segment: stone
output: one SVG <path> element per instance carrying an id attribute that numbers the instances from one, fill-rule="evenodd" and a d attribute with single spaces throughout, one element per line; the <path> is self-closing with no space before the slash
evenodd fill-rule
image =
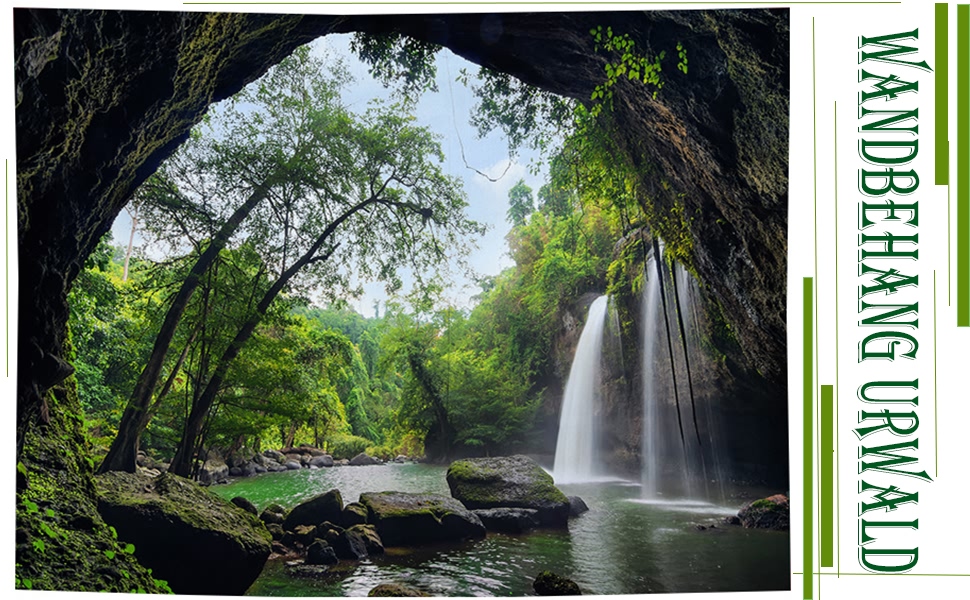
<path id="1" fill-rule="evenodd" d="M 292 530 L 298 525 L 311 525 L 315 526 L 325 521 L 338 522 L 343 506 L 342 500 L 339 490 L 333 489 L 325 493 L 315 496 L 303 502 L 292 509 L 286 517 L 283 524 L 284 530 Z"/>
<path id="2" fill-rule="evenodd" d="M 349 533 L 360 536 L 363 540 L 368 556 L 372 556 L 385 553 L 383 543 L 374 525 L 355 525 L 345 530 Z"/>
<path id="3" fill-rule="evenodd" d="M 402 464 L 406 462 L 406 457 L 403 455 L 399 455 L 395 457 L 394 462 L 400 464 Z"/>
<path id="4" fill-rule="evenodd" d="M 257 507 L 251 502 L 247 499 L 240 496 L 236 496 L 230 500 L 231 503 L 254 515 L 258 515 L 259 513 Z"/>
<path id="5" fill-rule="evenodd" d="M 434 542 L 482 538 L 485 534 L 485 528 L 478 516 L 467 509 L 458 501 L 443 495 L 396 492 L 362 493 L 359 500 L 368 510 L 368 523 L 374 526 L 384 546 L 411 546 Z"/>
<path id="6" fill-rule="evenodd" d="M 538 511 L 534 509 L 513 508 L 501 507 L 503 508 L 477 509 L 473 511 L 481 520 L 488 531 L 511 533 L 522 533 L 538 527 L 539 523 L 537 515 Z"/>
<path id="7" fill-rule="evenodd" d="M 225 481 L 229 476 L 229 468 L 227 464 L 219 458 L 210 458 L 204 462 L 199 471 L 198 478 L 199 482 L 204 485 L 208 485 Z"/>
<path id="8" fill-rule="evenodd" d="M 312 457 L 309 462 L 309 466 L 314 467 L 320 468 L 327 467 L 334 467 L 334 460 L 332 456 L 325 454 L 320 454 Z"/>
<path id="9" fill-rule="evenodd" d="M 363 534 L 358 530 L 349 529 L 345 531 L 341 529 L 338 534 L 337 530 L 331 530 L 331 535 L 327 535 L 327 540 L 333 548 L 337 556 L 342 559 L 353 560 L 360 560 L 366 558 L 368 554 L 367 546 Z"/>
<path id="10" fill-rule="evenodd" d="M 351 458 L 348 465 L 355 466 L 362 466 L 382 464 L 380 460 L 374 457 L 370 456 L 365 453 L 361 453 Z"/>
<path id="11" fill-rule="evenodd" d="M 779 531 L 788 531 L 790 519 L 789 500 L 785 494 L 777 494 L 766 498 L 757 500 L 747 504 L 739 510 L 738 517 L 741 525 L 746 528 L 769 529 Z"/>
<path id="12" fill-rule="evenodd" d="M 286 461 L 285 455 L 280 452 L 276 450 L 268 449 L 262 453 L 263 456 L 281 464 Z"/>
<path id="13" fill-rule="evenodd" d="M 152 569 L 155 577 L 167 581 L 174 592 L 181 594 L 199 594 L 242 595 L 259 575 L 271 551 L 272 536 L 255 516 L 216 496 L 192 481 L 167 473 L 154 479 L 124 472 L 109 472 L 95 477 L 98 494 L 98 509 L 105 521 L 117 530 L 118 540 L 135 545 L 139 562 Z M 233 577 L 213 577 L 213 573 L 232 573 Z"/>
<path id="14" fill-rule="evenodd" d="M 354 525 L 366 523 L 368 515 L 367 508 L 358 502 L 352 502 L 345 506 L 341 514 L 339 522 L 342 527 L 350 527 Z"/>
<path id="15" fill-rule="evenodd" d="M 389 583 L 383 583 L 376 586 L 368 592 L 368 597 L 428 597 L 431 595 L 416 588 L 406 584 L 398 582 L 393 582 Z"/>
<path id="16" fill-rule="evenodd" d="M 325 541 L 317 539 L 309 545 L 307 549 L 306 564 L 311 565 L 330 565 L 337 564 L 339 561 L 334 549 Z"/>
<path id="17" fill-rule="evenodd" d="M 277 523 L 266 523 L 265 525 L 267 529 L 270 533 L 274 541 L 278 541 L 283 539 L 285 533 L 281 525 Z"/>
<path id="18" fill-rule="evenodd" d="M 471 509 L 482 509 L 506 507 L 536 509 L 540 525 L 554 527 L 566 527 L 570 511 L 569 499 L 554 485 L 552 477 L 535 461 L 523 455 L 506 457 L 466 459 L 453 462 L 449 467 L 446 477 L 452 496 Z"/>
<path id="19" fill-rule="evenodd" d="M 536 578 L 533 583 L 533 588 L 537 595 L 544 596 L 581 595 L 581 591 L 578 585 L 573 581 L 569 579 L 558 575 L 549 571 L 542 571 Z"/>
<path id="20" fill-rule="evenodd" d="M 299 470 L 302 468 L 302 464 L 298 461 L 294 460 L 287 460 L 284 464 L 285 470 Z"/>
<path id="21" fill-rule="evenodd" d="M 574 517 L 588 511 L 589 509 L 585 502 L 579 496 L 567 496 L 570 507 L 570 517 Z"/>

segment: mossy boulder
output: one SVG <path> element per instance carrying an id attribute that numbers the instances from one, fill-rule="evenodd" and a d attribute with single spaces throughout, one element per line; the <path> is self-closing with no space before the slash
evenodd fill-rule
<path id="1" fill-rule="evenodd" d="M 453 496 L 470 509 L 484 509 L 505 507 L 534 509 L 541 525 L 555 527 L 566 527 L 570 511 L 570 501 L 554 484 L 553 478 L 535 461 L 525 456 L 516 455 L 508 457 L 466 459 L 453 462 L 447 472 L 447 482 Z"/>
<path id="2" fill-rule="evenodd" d="M 738 516 L 741 525 L 746 528 L 752 528 L 767 529 L 779 531 L 789 531 L 790 520 L 789 498 L 781 493 L 766 498 L 757 500 L 747 504 L 739 511 Z"/>
<path id="3" fill-rule="evenodd" d="M 342 512 L 339 523 L 344 527 L 350 527 L 354 525 L 363 524 L 367 523 L 367 508 L 358 502 L 347 503 Z"/>
<path id="4" fill-rule="evenodd" d="M 533 588 L 537 595 L 544 596 L 581 595 L 580 587 L 573 581 L 565 577 L 563 577 L 549 571 L 542 571 L 536 578 L 533 583 Z"/>
<path id="5" fill-rule="evenodd" d="M 333 489 L 325 493 L 313 497 L 294 507 L 285 518 L 283 525 L 284 530 L 292 530 L 299 525 L 311 525 L 315 526 L 326 521 L 338 522 L 343 509 L 343 502 L 339 490 Z"/>
<path id="6" fill-rule="evenodd" d="M 411 586 L 403 583 L 395 582 L 390 583 L 383 583 L 376 586 L 368 592 L 368 597 L 427 597 L 431 595 Z"/>
<path id="7" fill-rule="evenodd" d="M 368 510 L 368 522 L 373 525 L 385 546 L 412 546 L 435 542 L 482 538 L 486 531 L 480 519 L 457 500 L 443 495 L 396 492 L 362 493 L 359 500 Z"/>
<path id="8" fill-rule="evenodd" d="M 115 528 L 120 540 L 135 545 L 138 559 L 158 577 L 167 581 L 174 592 L 182 594 L 211 594 L 242 595 L 259 575 L 271 551 L 271 534 L 254 515 L 211 493 L 192 481 L 167 473 L 156 478 L 120 472 L 110 472 L 95 477 L 98 494 L 98 510 L 106 522 Z M 232 577 L 216 576 L 231 573 Z"/>

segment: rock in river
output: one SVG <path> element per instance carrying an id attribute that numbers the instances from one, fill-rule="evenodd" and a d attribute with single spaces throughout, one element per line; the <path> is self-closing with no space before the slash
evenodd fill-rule
<path id="1" fill-rule="evenodd" d="M 780 531 L 789 531 L 789 498 L 782 494 L 777 494 L 767 498 L 756 500 L 742 507 L 738 514 L 741 524 L 746 528 L 770 529 Z"/>
<path id="2" fill-rule="evenodd" d="M 120 540 L 134 545 L 136 558 L 145 566 L 152 569 L 155 577 L 167 581 L 174 592 L 181 594 L 199 594 L 242 595 L 259 575 L 271 549 L 271 535 L 255 516 L 206 490 L 202 486 L 183 478 L 167 473 L 156 478 L 120 472 L 109 472 L 95 477 L 98 494 L 98 509 L 105 521 L 116 529 Z"/>
<path id="3" fill-rule="evenodd" d="M 570 503 L 566 496 L 555 486 L 552 477 L 535 461 L 525 456 L 517 455 L 509 457 L 466 459 L 453 462 L 447 471 L 447 481 L 453 497 L 457 499 L 470 509 L 481 509 L 505 507 L 535 509 L 541 526 L 566 527 L 570 511 Z"/>
<path id="4" fill-rule="evenodd" d="M 362 493 L 359 502 L 368 508 L 368 523 L 374 526 L 385 546 L 410 546 L 433 542 L 480 538 L 485 537 L 485 528 L 479 518 L 454 498 L 435 494 L 418 494 L 399 492 Z"/>
<path id="5" fill-rule="evenodd" d="M 310 525 L 315 526 L 325 521 L 337 522 L 343 509 L 342 498 L 338 489 L 333 489 L 325 493 L 315 496 L 294 507 L 288 514 L 283 523 L 283 529 L 292 531 L 297 525 Z"/>

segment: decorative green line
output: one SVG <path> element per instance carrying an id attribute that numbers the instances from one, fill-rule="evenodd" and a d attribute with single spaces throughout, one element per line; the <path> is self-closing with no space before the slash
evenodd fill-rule
<path id="1" fill-rule="evenodd" d="M 935 68 L 934 72 L 935 90 L 935 185 L 945 185 L 949 184 L 948 93 L 949 89 L 948 72 L 948 3 L 935 3 Z"/>
<path id="2" fill-rule="evenodd" d="M 813 477 L 812 458 L 813 426 L 813 282 L 813 278 L 806 276 L 803 280 L 803 482 L 803 573 L 803 600 L 813 600 L 813 556 Z"/>
<path id="3" fill-rule="evenodd" d="M 838 415 L 839 363 L 839 325 L 838 310 L 840 306 L 838 296 L 839 239 L 838 232 L 839 217 L 838 206 L 838 123 L 837 102 L 833 102 L 833 147 L 834 165 L 833 169 L 834 177 L 834 223 L 835 257 L 834 265 L 835 281 L 835 377 L 834 396 L 835 402 L 834 415 Z M 835 436 L 835 465 L 836 517 L 835 521 L 836 527 L 836 540 L 835 544 L 836 556 L 836 564 L 837 572 L 840 568 L 840 502 L 838 501 L 840 496 L 838 451 L 839 449 L 838 436 Z"/>
<path id="4" fill-rule="evenodd" d="M 968 26 L 970 11 L 968 5 L 962 4 L 957 6 L 957 193 L 957 327 L 970 327 L 970 188 L 970 119 L 970 59 L 970 32 Z"/>
<path id="5" fill-rule="evenodd" d="M 820 447 L 821 458 L 819 466 L 820 472 L 819 478 L 820 512 L 820 567 L 833 567 L 833 512 L 834 506 L 833 483 L 833 468 L 834 450 L 833 443 L 834 431 L 833 408 L 833 385 L 821 385 L 820 434 L 821 438 Z"/>
<path id="6" fill-rule="evenodd" d="M 818 194 L 817 163 L 817 110 L 816 75 L 815 22 L 813 17 L 812 56 L 813 121 L 813 260 L 813 282 L 818 280 Z M 812 298 L 814 323 L 818 324 L 818 293 L 817 286 L 813 286 L 813 293 Z M 811 421 L 818 412 L 818 389 L 812 386 L 814 395 L 815 411 L 806 417 Z M 811 365 L 819 365 L 818 354 L 818 344 L 814 346 L 814 364 L 809 358 L 809 381 L 812 381 L 811 372 Z M 810 529 L 806 528 L 805 535 L 809 537 L 808 551 L 811 551 L 812 547 Z M 817 524 L 818 530 L 815 534 L 821 541 L 821 518 Z M 815 335 L 814 327 L 811 327 L 807 334 L 810 338 Z M 820 451 L 821 445 L 816 438 L 814 447 Z M 805 452 L 810 455 L 812 447 L 810 441 Z M 820 597 L 821 591 L 821 580 L 816 592 Z M 821 554 L 818 555 L 819 564 L 821 564 Z M 821 456 L 817 456 L 816 460 L 821 462 Z M 809 458 L 808 463 L 811 467 L 811 459 Z M 818 549 L 821 553 L 821 543 Z"/>

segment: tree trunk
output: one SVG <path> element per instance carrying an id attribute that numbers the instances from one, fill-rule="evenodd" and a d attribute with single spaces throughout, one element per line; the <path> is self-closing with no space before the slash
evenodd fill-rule
<path id="1" fill-rule="evenodd" d="M 141 434 L 146 428 L 151 417 L 150 407 L 153 393 L 159 379 L 166 355 L 183 314 L 204 273 L 215 259 L 242 222 L 257 204 L 268 195 L 264 185 L 259 185 L 244 204 L 238 208 L 223 225 L 194 265 L 170 306 L 158 335 L 155 340 L 151 354 L 138 380 L 120 421 L 117 435 L 97 472 L 118 471 L 135 472 L 136 466 L 135 462 Z"/>
<path id="2" fill-rule="evenodd" d="M 317 256 L 317 252 L 342 223 L 361 210 L 372 204 L 383 201 L 374 195 L 349 209 L 329 225 L 318 237 L 313 244 L 296 262 L 283 272 L 280 276 L 264 294 L 252 316 L 239 328 L 236 335 L 220 358 L 216 368 L 198 402 L 194 402 L 185 429 L 169 471 L 179 476 L 190 477 L 195 443 L 201 431 L 202 425 L 224 381 L 232 362 L 252 335 L 271 304 L 293 276 L 308 264 L 329 259 L 333 249 L 323 256 Z"/>

